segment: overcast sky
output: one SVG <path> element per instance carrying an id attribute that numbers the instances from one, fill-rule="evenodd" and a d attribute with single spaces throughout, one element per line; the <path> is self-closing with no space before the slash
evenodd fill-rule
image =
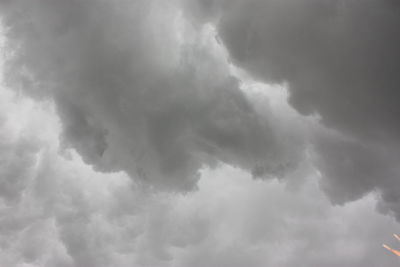
<path id="1" fill-rule="evenodd" d="M 73 0 L 0 0 L 0 266 L 37 267 L 259 267 L 362 267 L 400 266 L 400 259 L 382 248 L 382 242 L 400 248 L 391 234 L 400 232 L 400 74 L 400 3 L 390 0 Z"/>

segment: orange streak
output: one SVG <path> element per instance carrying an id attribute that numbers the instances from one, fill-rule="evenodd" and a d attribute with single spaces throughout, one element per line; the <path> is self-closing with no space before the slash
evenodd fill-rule
<path id="1" fill-rule="evenodd" d="M 400 257 L 400 251 L 393 249 L 388 246 L 384 244 L 383 243 L 383 247 L 388 250 L 395 254 L 396 255 Z"/>

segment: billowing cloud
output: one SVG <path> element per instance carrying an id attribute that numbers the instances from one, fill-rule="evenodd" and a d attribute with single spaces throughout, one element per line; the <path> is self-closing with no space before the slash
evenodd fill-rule
<path id="1" fill-rule="evenodd" d="M 68 267 L 137 266 L 163 267 L 228 266 L 398 266 L 398 261 L 381 248 L 398 229 L 400 190 L 398 178 L 399 132 L 396 122 L 396 69 L 398 5 L 392 1 L 251 0 L 247 1 L 199 0 L 183 1 L 23 0 L 0 1 L 0 10 L 6 41 L 4 72 L 5 86 L 0 89 L 0 266 L 64 266 Z M 282 178 L 267 180 L 254 177 Z"/>
<path id="2" fill-rule="evenodd" d="M 332 132 L 324 130 L 315 132 L 312 143 L 318 155 L 316 161 L 324 177 L 323 186 L 334 202 L 343 202 L 357 198 L 373 190 L 381 191 L 387 207 L 399 216 L 400 187 L 398 173 L 400 129 L 398 120 L 400 112 L 398 103 L 400 98 L 398 89 L 400 79 L 397 73 L 400 68 L 399 58 L 400 34 L 400 7 L 396 1 L 369 0 L 365 1 L 342 0 L 334 1 L 305 0 L 295 1 L 290 0 L 206 1 L 200 0 L 191 5 L 191 13 L 206 20 L 216 22 L 219 36 L 226 47 L 233 62 L 250 73 L 254 78 L 270 83 L 282 83 L 288 86 L 291 105 L 303 114 L 319 114 L 324 125 L 330 128 Z"/>
<path id="3" fill-rule="evenodd" d="M 296 1 L 287 0 L 281 1 L 270 0 L 266 1 L 250 0 L 252 1 L 236 1 L 221 14 L 218 30 L 234 61 L 240 66 L 245 68 L 258 78 L 274 82 L 287 82 L 291 92 L 290 101 L 298 110 L 305 113 L 316 112 L 320 113 L 325 123 L 330 126 L 365 137 L 386 138 L 398 138 L 399 134 L 397 101 L 399 97 L 397 90 L 399 79 L 396 73 L 399 68 L 398 56 L 400 12 L 400 6 L 392 1 L 381 1 L 371 0 L 359 2 L 351 0 L 329 1 L 306 0 Z"/>
<path id="4" fill-rule="evenodd" d="M 282 143 L 277 131 L 271 125 L 278 115 L 267 111 L 263 115 L 256 111 L 240 88 L 240 81 L 231 74 L 227 56 L 223 46 L 219 45 L 212 25 L 193 25 L 176 1 L 120 1 L 109 3 L 102 1 L 17 1 L 4 5 L 3 19 L 9 46 L 12 50 L 7 63 L 7 80 L 9 84 L 36 98 L 54 99 L 63 127 L 63 139 L 66 146 L 76 148 L 86 161 L 102 171 L 126 171 L 133 177 L 139 177 L 155 186 L 176 190 L 193 188 L 198 178 L 197 170 L 205 164 L 211 166 L 219 160 L 251 171 L 259 176 L 283 174 L 288 170 L 293 170 L 303 156 L 304 144 L 293 145 L 289 151 L 282 147 L 292 142 L 289 137 Z M 264 105 L 269 106 L 267 98 Z"/>
<path id="5" fill-rule="evenodd" d="M 399 225 L 393 218 L 375 212 L 376 194 L 370 194 L 357 201 L 341 206 L 333 206 L 319 189 L 316 171 L 305 182 L 294 188 L 291 183 L 256 180 L 248 172 L 221 163 L 215 168 L 201 168 L 198 190 L 183 194 L 174 194 L 152 190 L 131 179 L 124 173 L 102 173 L 85 164 L 74 150 L 66 149 L 61 155 L 58 137 L 62 126 L 55 113 L 52 103 L 39 103 L 17 96 L 10 91 L 0 90 L 0 96 L 8 108 L 0 110 L 4 122 L 0 128 L 3 135 L 16 138 L 7 142 L 10 149 L 1 153 L 1 162 L 7 159 L 8 165 L 2 165 L 2 169 L 17 174 L 21 172 L 15 166 L 24 171 L 24 176 L 12 176 L 13 181 L 23 181 L 19 188 L 3 188 L 0 192 L 0 265 L 24 267 L 55 266 L 75 267 L 136 266 L 166 267 L 209 266 L 334 266 L 398 266 L 398 260 L 381 247 L 381 243 L 387 243 L 392 240 L 391 234 Z M 18 200 L 9 201 L 9 195 L 18 196 Z M 33 146 L 37 149 L 17 149 Z M 14 156 L 14 149 L 19 152 L 19 157 Z M 32 159 L 30 164 L 26 164 L 26 158 Z"/>

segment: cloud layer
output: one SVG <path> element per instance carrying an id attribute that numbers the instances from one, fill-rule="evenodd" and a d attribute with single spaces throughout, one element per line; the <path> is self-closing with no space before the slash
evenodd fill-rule
<path id="1" fill-rule="evenodd" d="M 381 248 L 381 243 L 390 241 L 391 233 L 399 226 L 393 218 L 375 212 L 376 196 L 371 194 L 355 202 L 342 206 L 332 206 L 318 187 L 316 177 L 308 177 L 306 182 L 294 188 L 292 183 L 256 180 L 245 171 L 223 164 L 213 169 L 207 168 L 201 169 L 198 190 L 185 194 L 173 194 L 152 190 L 134 181 L 122 172 L 106 174 L 94 171 L 90 166 L 85 164 L 74 150 L 66 149 L 61 155 L 58 137 L 62 127 L 50 103 L 38 103 L 14 94 L 9 90 L 0 89 L 3 124 L 0 131 L 10 149 L 1 152 L 2 170 L 8 170 L 11 176 L 6 176 L 19 183 L 18 187 L 2 187 L 0 194 L 0 265 L 22 267 L 57 266 L 74 267 L 133 266 L 170 267 L 223 266 L 343 266 L 348 267 L 367 266 L 398 266 L 397 259 Z"/>
<path id="2" fill-rule="evenodd" d="M 400 80 L 397 73 L 400 68 L 399 58 L 400 34 L 400 6 L 394 1 L 380 1 L 374 0 L 360 1 L 346 0 L 330 1 L 308 0 L 293 1 L 289 0 L 211 1 L 199 1 L 192 5 L 192 13 L 206 21 L 212 21 L 217 24 L 217 30 L 234 64 L 245 69 L 255 78 L 270 83 L 284 83 L 288 86 L 290 104 L 303 114 L 319 114 L 324 125 L 331 129 L 331 133 L 325 130 L 319 131 L 311 138 L 316 154 L 316 165 L 324 175 L 323 187 L 334 202 L 340 203 L 357 198 L 372 190 L 381 191 L 386 202 L 384 206 L 399 216 L 400 183 L 398 178 L 399 144 L 399 96 L 398 87 Z"/>
<path id="3" fill-rule="evenodd" d="M 312 0 L 290 1 L 174 1 L 167 3 L 160 1 L 119 1 L 112 3 L 100 1 L 24 1 L 2 2 L 3 19 L 9 46 L 13 51 L 8 58 L 6 79 L 12 87 L 36 98 L 54 99 L 63 127 L 62 137 L 65 146 L 77 149 L 87 163 L 93 164 L 100 171 L 124 171 L 152 186 L 177 191 L 193 189 L 198 179 L 198 170 L 205 165 L 211 166 L 220 161 L 248 170 L 256 176 L 288 176 L 301 166 L 310 151 L 314 151 L 313 163 L 323 174 L 322 186 L 336 204 L 359 198 L 370 191 L 377 190 L 382 193 L 382 208 L 399 216 L 398 169 L 399 151 L 397 113 L 397 83 L 398 5 L 389 1 L 316 1 Z M 311 129 L 306 117 L 296 116 L 302 122 L 294 125 L 287 112 L 280 113 L 270 107 L 271 97 L 263 97 L 262 109 L 253 104 L 259 100 L 244 92 L 243 76 L 233 74 L 231 61 L 257 79 L 271 83 L 283 83 L 289 91 L 289 102 L 299 111 L 306 114 L 318 114 L 325 126 Z"/>
<path id="4" fill-rule="evenodd" d="M 0 1 L 0 11 L 5 37 L 4 79 L 6 83 L 0 89 L 0 266 L 121 266 L 180 267 L 211 266 L 398 266 L 397 258 L 388 256 L 380 246 L 398 226 L 400 208 L 398 97 L 397 84 L 400 6 L 393 1 L 250 0 L 246 1 L 204 0 L 174 1 L 32 0 Z M 280 178 L 272 180 L 253 178 Z"/>
<path id="5" fill-rule="evenodd" d="M 252 0 L 250 1 L 235 1 L 221 14 L 218 30 L 233 59 L 238 65 L 244 67 L 257 77 L 270 82 L 287 82 L 291 91 L 290 102 L 300 111 L 305 113 L 318 112 L 328 126 L 365 137 L 376 138 L 393 138 L 398 140 L 399 134 L 398 119 L 399 111 L 397 103 L 399 96 L 397 88 L 399 83 L 397 72 L 399 65 L 397 48 L 400 42 L 398 26 L 400 22 L 399 10 L 400 6 L 392 1 L 382 1 L 370 0 L 361 2 L 352 0 L 326 1 L 307 0 L 295 1 L 288 0 L 280 1 L 271 0 L 267 1 Z"/>
<path id="6" fill-rule="evenodd" d="M 8 83 L 34 97 L 54 99 L 63 127 L 63 137 L 65 145 L 77 149 L 86 162 L 93 164 L 100 171 L 126 170 L 132 177 L 139 177 L 155 186 L 177 190 L 193 188 L 198 178 L 197 170 L 205 164 L 212 165 L 221 161 L 247 169 L 260 176 L 282 174 L 291 169 L 301 161 L 304 146 L 288 139 L 282 144 L 271 124 L 277 115 L 267 111 L 263 114 L 258 113 L 241 90 L 239 80 L 231 75 L 226 53 L 215 37 L 216 33 L 211 25 L 193 25 L 176 2 L 148 1 L 118 1 L 112 4 L 101 1 L 38 1 L 17 1 L 5 6 L 4 21 L 9 47 L 14 49 L 7 65 Z M 286 151 L 287 142 L 293 142 L 292 151 Z"/>

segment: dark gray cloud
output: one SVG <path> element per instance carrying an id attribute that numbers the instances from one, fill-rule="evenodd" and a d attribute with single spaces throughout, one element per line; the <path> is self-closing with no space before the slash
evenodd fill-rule
<path id="1" fill-rule="evenodd" d="M 316 160 L 318 167 L 323 175 L 322 185 L 334 202 L 340 203 L 355 199 L 372 190 L 381 191 L 387 206 L 399 216 L 398 210 L 400 195 L 399 172 L 398 168 L 400 132 L 399 121 L 400 110 L 398 104 L 400 97 L 398 88 L 400 83 L 398 72 L 400 68 L 399 58 L 400 34 L 400 6 L 394 1 L 369 0 L 365 1 L 342 0 L 334 1 L 306 0 L 295 1 L 287 0 L 276 0 L 222 1 L 196 1 L 192 8 L 194 14 L 207 13 L 203 17 L 216 22 L 218 32 L 234 63 L 248 71 L 254 78 L 271 83 L 286 83 L 290 93 L 289 100 L 292 106 L 304 114 L 319 114 L 324 125 L 333 130 L 337 134 L 318 131 L 314 133 L 311 141 L 318 155 Z M 213 12 L 208 11 L 205 7 L 212 8 Z"/>
<path id="2" fill-rule="evenodd" d="M 399 225 L 392 217 L 376 213 L 375 209 L 399 217 L 399 147 L 395 100 L 396 43 L 397 5 L 394 1 L 314 1 L 310 0 L 224 1 L 133 1 L 18 0 L 0 2 L 2 19 L 8 43 L 5 78 L 13 92 L 0 92 L 0 266 L 149 266 L 153 267 L 224 266 L 398 266 L 398 260 L 380 247 Z M 176 194 L 153 189 L 190 190 L 197 184 L 199 190 Z M 251 179 L 255 176 L 286 178 L 283 182 Z M 285 84 L 272 86 L 254 81 L 229 60 L 262 82 Z M 39 106 L 54 104 L 57 117 L 50 108 L 43 110 Z M 286 102 L 288 94 L 292 106 L 307 116 L 300 115 Z M 325 126 L 319 125 L 317 112 Z M 328 200 L 319 188 L 329 195 Z"/>
<path id="3" fill-rule="evenodd" d="M 398 223 L 391 217 L 377 213 L 374 207 L 377 201 L 373 193 L 357 201 L 341 206 L 332 206 L 318 187 L 314 171 L 300 175 L 308 178 L 295 188 L 292 183 L 256 180 L 246 171 L 222 164 L 214 168 L 203 168 L 200 173 L 201 178 L 198 183 L 198 190 L 182 194 L 174 194 L 152 190 L 131 179 L 123 172 L 113 173 L 96 172 L 90 165 L 85 164 L 74 150 L 65 149 L 61 155 L 58 137 L 62 128 L 52 106 L 42 102 L 34 102 L 0 87 L 0 103 L 2 147 L 8 147 L 0 152 L 1 171 L 0 182 L 13 181 L 19 187 L 2 187 L 0 191 L 0 266 L 60 266 L 64 267 L 149 266 L 153 267 L 222 266 L 343 266 L 348 267 L 367 266 L 398 266 L 398 259 L 381 248 L 381 243 L 388 243 L 394 247 L 398 244 L 390 243 L 392 232 L 398 228 Z M 277 101 L 270 106 L 286 114 L 286 121 L 291 121 L 290 127 L 300 118 Z M 256 108 L 264 108 L 261 93 L 257 95 Z M 272 92 L 284 97 L 280 90 Z"/>
<path id="4" fill-rule="evenodd" d="M 126 170 L 131 176 L 150 181 L 154 185 L 176 190 L 192 188 L 198 178 L 196 172 L 204 164 L 211 165 L 218 161 L 223 161 L 249 170 L 258 176 L 284 174 L 287 169 L 293 169 L 300 160 L 304 145 L 295 145 L 290 152 L 282 148 L 276 131 L 271 127 L 272 113 L 258 114 L 239 87 L 239 81 L 230 75 L 229 66 L 222 47 L 218 45 L 212 27 L 207 25 L 196 27 L 191 25 L 175 1 L 167 3 L 156 1 L 118 1 L 114 3 L 99 1 L 38 1 L 17 1 L 4 6 L 3 17 L 9 47 L 14 50 L 7 64 L 7 76 L 9 84 L 36 98 L 50 98 L 54 100 L 63 125 L 63 139 L 66 146 L 71 146 L 78 150 L 86 162 L 93 164 L 98 170 L 107 171 Z"/>
<path id="5" fill-rule="evenodd" d="M 235 62 L 248 70 L 257 77 L 270 82 L 287 82 L 291 92 L 290 101 L 299 111 L 306 113 L 319 112 L 327 125 L 365 137 L 384 138 L 398 138 L 400 130 L 397 119 L 399 112 L 397 102 L 399 98 L 398 89 L 399 79 L 397 73 L 399 66 L 399 26 L 400 22 L 399 5 L 386 1 L 369 0 L 365 1 L 323 1 L 309 0 L 293 1 L 289 0 L 279 1 L 236 1 L 227 11 L 222 13 L 218 28 L 221 36 Z"/>
<path id="6" fill-rule="evenodd" d="M 351 201 L 359 198 L 371 191 L 378 191 L 381 195 L 381 201 L 378 208 L 383 212 L 395 215 L 397 219 L 400 219 L 399 200 L 399 193 L 400 183 L 398 177 L 400 170 L 397 163 L 400 156 L 400 150 L 397 143 L 382 144 L 364 142 L 344 135 L 339 133 L 325 133 L 317 135 L 315 144 L 316 148 L 315 162 L 318 167 L 324 176 L 321 182 L 322 187 L 334 203 L 342 204 L 347 201 Z"/>

